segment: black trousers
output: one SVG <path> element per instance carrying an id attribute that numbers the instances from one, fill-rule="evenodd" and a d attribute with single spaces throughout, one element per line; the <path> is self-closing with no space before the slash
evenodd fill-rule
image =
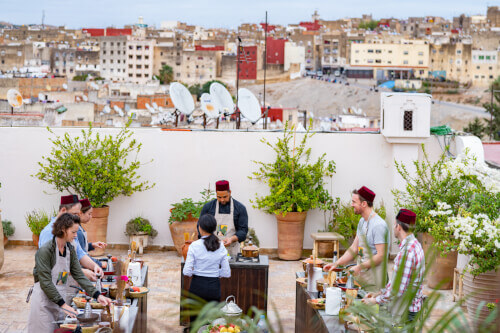
<path id="1" fill-rule="evenodd" d="M 190 286 L 189 291 L 190 294 L 195 295 L 208 302 L 214 301 L 219 303 L 221 298 L 221 293 L 220 278 L 216 277 L 208 277 L 193 275 Z M 196 316 L 190 316 L 190 324 L 196 320 Z"/>

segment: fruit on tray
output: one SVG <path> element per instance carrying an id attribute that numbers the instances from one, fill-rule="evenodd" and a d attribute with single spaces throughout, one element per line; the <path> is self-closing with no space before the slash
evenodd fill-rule
<path id="1" fill-rule="evenodd" d="M 237 325 L 232 324 L 228 324 L 226 325 L 209 325 L 207 329 L 203 332 L 206 333 L 221 333 L 225 332 L 226 333 L 237 333 L 241 332 L 241 328 Z"/>

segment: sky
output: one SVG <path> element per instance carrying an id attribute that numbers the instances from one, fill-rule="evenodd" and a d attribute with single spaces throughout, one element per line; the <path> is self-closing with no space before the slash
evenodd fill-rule
<path id="1" fill-rule="evenodd" d="M 253 0 L 249 1 L 235 0 L 116 0 L 88 0 L 84 1 L 64 0 L 0 0 L 0 20 L 16 24 L 40 24 L 42 20 L 42 12 L 45 11 L 45 23 L 50 25 L 65 26 L 72 28 L 94 27 L 101 28 L 110 26 L 121 27 L 126 24 L 136 23 L 139 16 L 143 16 L 145 24 L 160 26 L 161 21 L 179 21 L 208 28 L 235 28 L 242 23 L 257 23 L 264 22 L 266 10 L 270 24 L 289 24 L 309 20 L 316 9 L 322 19 L 331 20 L 347 17 L 359 17 L 363 14 L 372 14 L 375 19 L 392 17 L 403 19 L 412 16 L 440 16 L 450 19 L 463 13 L 470 15 L 486 15 L 487 5 L 499 6 L 500 2 L 477 0 L 420 0 L 416 1 L 400 0 L 342 0 Z"/>

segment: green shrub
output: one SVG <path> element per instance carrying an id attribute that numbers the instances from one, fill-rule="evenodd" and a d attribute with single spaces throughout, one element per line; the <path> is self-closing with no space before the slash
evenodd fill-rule
<path id="1" fill-rule="evenodd" d="M 145 233 L 149 235 L 153 238 L 157 236 L 158 234 L 157 230 L 154 229 L 151 224 L 149 220 L 141 217 L 137 217 L 128 221 L 126 225 L 126 231 L 125 233 L 130 236 L 135 235 L 141 233 Z"/>
<path id="2" fill-rule="evenodd" d="M 200 215 L 202 209 L 205 204 L 213 199 L 214 192 L 209 189 L 205 189 L 205 190 L 199 193 L 203 196 L 201 200 L 196 202 L 191 198 L 183 198 L 180 203 L 176 203 L 172 204 L 171 215 L 169 218 L 169 225 L 176 221 L 180 222 L 185 221 L 191 217 L 198 219 Z"/>
<path id="3" fill-rule="evenodd" d="M 31 212 L 27 213 L 25 217 L 27 225 L 34 235 L 40 235 L 40 234 L 44 227 L 50 223 L 51 217 L 55 216 L 58 214 L 54 211 L 50 217 L 49 214 L 43 210 L 34 210 Z"/>
<path id="4" fill-rule="evenodd" d="M 141 164 L 137 157 L 142 145 L 132 138 L 133 133 L 129 128 L 131 121 L 130 119 L 124 127 L 116 134 L 101 135 L 94 132 L 91 125 L 86 129 L 81 130 L 82 136 L 70 137 L 68 133 L 49 139 L 53 145 L 50 155 L 42 157 L 43 161 L 38 163 L 40 168 L 35 177 L 51 185 L 61 192 L 65 191 L 76 194 L 80 197 L 89 199 L 93 207 L 102 207 L 120 195 L 130 196 L 135 192 L 148 190 L 155 185 L 147 181 L 141 182 L 138 172 Z M 50 133 L 54 134 L 49 127 L 48 129 Z"/>
<path id="5" fill-rule="evenodd" d="M 15 231 L 15 227 L 10 220 L 2 220 L 3 233 L 5 237 L 9 237 L 13 235 Z"/>

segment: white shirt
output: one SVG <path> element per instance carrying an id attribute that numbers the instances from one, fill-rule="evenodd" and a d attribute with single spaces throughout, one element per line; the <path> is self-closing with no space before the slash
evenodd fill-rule
<path id="1" fill-rule="evenodd" d="M 205 246 L 203 236 L 202 238 L 192 243 L 189 247 L 183 271 L 184 276 L 192 276 L 194 275 L 208 277 L 222 277 L 227 278 L 231 277 L 231 273 L 227 254 L 228 254 L 227 250 L 221 241 L 219 249 L 215 251 L 208 251 Z"/>

